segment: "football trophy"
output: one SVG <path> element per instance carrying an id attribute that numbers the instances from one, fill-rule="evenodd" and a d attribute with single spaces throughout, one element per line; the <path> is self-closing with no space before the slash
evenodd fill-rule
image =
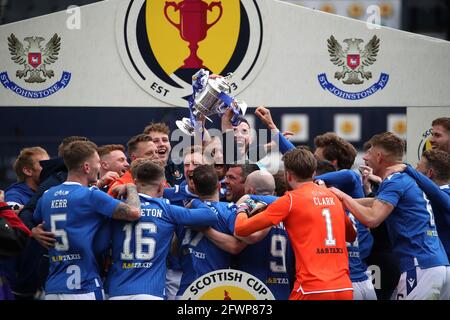
<path id="1" fill-rule="evenodd" d="M 232 76 L 232 73 L 225 77 L 221 77 L 209 78 L 209 72 L 201 68 L 193 77 L 193 95 L 189 100 L 190 118 L 184 118 L 175 122 L 178 128 L 188 135 L 193 136 L 196 128 L 200 125 L 202 116 L 212 122 L 212 121 L 209 117 L 216 114 L 223 115 L 227 109 L 232 108 L 234 113 L 234 115 L 231 121 L 234 125 L 239 125 L 237 117 L 241 114 L 244 115 L 247 108 L 247 106 L 245 102 L 237 100 L 229 95 L 231 92 L 231 88 L 229 82 Z"/>

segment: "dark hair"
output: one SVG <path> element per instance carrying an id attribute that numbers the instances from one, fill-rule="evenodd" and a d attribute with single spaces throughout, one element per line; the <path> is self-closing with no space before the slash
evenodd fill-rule
<path id="1" fill-rule="evenodd" d="M 247 124 L 251 130 L 251 127 L 248 121 L 244 116 L 240 115 L 237 118 L 239 124 L 243 122 Z"/>
<path id="2" fill-rule="evenodd" d="M 443 181 L 450 181 L 450 153 L 442 150 L 436 149 L 432 149 L 424 151 L 422 156 L 426 158 L 427 162 L 427 167 L 428 169 L 432 168 L 435 173 L 438 180 Z"/>
<path id="3" fill-rule="evenodd" d="M 320 175 L 331 172 L 335 172 L 336 171 L 336 167 L 330 162 L 326 160 L 322 161 L 317 161 L 317 164 L 316 175 Z"/>
<path id="4" fill-rule="evenodd" d="M 338 169 L 350 169 L 353 164 L 357 154 L 357 152 L 354 146 L 331 131 L 326 133 L 318 136 L 314 139 L 315 146 L 323 148 L 323 155 L 326 160 L 330 161 L 337 160 L 337 165 Z"/>
<path id="5" fill-rule="evenodd" d="M 22 149 L 19 154 L 14 163 L 13 168 L 15 172 L 19 182 L 25 182 L 26 176 L 23 171 L 24 168 L 32 169 L 34 165 L 34 161 L 33 157 L 37 155 L 48 155 L 45 149 L 38 147 L 31 147 Z"/>
<path id="6" fill-rule="evenodd" d="M 107 145 L 103 145 L 99 147 L 98 147 L 97 151 L 100 157 L 100 158 L 112 152 L 117 150 L 120 151 L 125 152 L 125 148 L 123 145 L 119 144 L 111 144 Z"/>
<path id="7" fill-rule="evenodd" d="M 89 159 L 93 154 L 97 153 L 97 145 L 90 141 L 74 141 L 67 145 L 63 150 L 63 154 L 62 154 L 64 162 L 69 171 L 79 169 L 87 159 Z"/>
<path id="8" fill-rule="evenodd" d="M 289 151 L 283 155 L 282 159 L 284 163 L 285 169 L 290 171 L 298 178 L 302 180 L 312 179 L 314 173 L 317 167 L 317 161 L 313 154 L 309 151 L 303 148 L 296 148 Z"/>
<path id="9" fill-rule="evenodd" d="M 226 171 L 227 171 L 231 168 L 239 167 L 242 171 L 242 174 L 241 177 L 244 184 L 248 175 L 255 171 L 260 170 L 259 166 L 255 164 L 229 164 L 231 165 L 226 165 Z"/>
<path id="10" fill-rule="evenodd" d="M 405 145 L 405 141 L 394 134 L 390 132 L 386 132 L 374 135 L 369 141 L 370 145 L 373 147 L 380 147 L 390 155 L 394 156 L 397 160 L 401 160 L 404 154 L 406 143 Z"/>
<path id="11" fill-rule="evenodd" d="M 197 193 L 201 196 L 207 196 L 214 195 L 217 190 L 218 180 L 217 174 L 215 168 L 211 165 L 201 165 L 194 169 L 193 174 L 193 180 L 195 187 Z"/>
<path id="12" fill-rule="evenodd" d="M 272 175 L 274 176 L 275 184 L 275 192 L 276 196 L 280 197 L 284 195 L 287 190 L 286 182 L 284 172 L 284 170 L 281 170 L 276 173 L 277 174 Z"/>
<path id="13" fill-rule="evenodd" d="M 63 153 L 63 149 L 72 142 L 77 141 L 90 141 L 87 137 L 81 136 L 70 136 L 63 138 L 63 139 L 58 147 L 58 156 L 62 157 Z"/>
<path id="14" fill-rule="evenodd" d="M 154 123 L 156 122 L 151 122 L 145 127 L 143 133 L 145 134 L 149 134 L 152 132 L 160 132 L 165 134 L 170 135 L 170 129 L 167 125 L 166 123 L 162 122 Z"/>
<path id="15" fill-rule="evenodd" d="M 131 165 L 131 169 L 132 177 L 140 182 L 144 184 L 155 184 L 160 182 L 165 176 L 164 168 L 160 165 L 156 163 L 149 159 L 135 159 Z"/>
<path id="16" fill-rule="evenodd" d="M 443 127 L 444 127 L 447 132 L 450 132 L 450 117 L 441 117 L 432 121 L 432 126 L 436 126 L 439 125 Z"/>
<path id="17" fill-rule="evenodd" d="M 139 134 L 137 135 L 132 137 L 127 143 L 128 154 L 129 156 L 137 150 L 137 147 L 138 143 L 142 142 L 153 141 L 151 136 L 147 134 Z"/>

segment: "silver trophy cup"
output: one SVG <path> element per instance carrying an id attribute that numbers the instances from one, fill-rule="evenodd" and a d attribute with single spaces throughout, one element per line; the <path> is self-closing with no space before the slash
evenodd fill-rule
<path id="1" fill-rule="evenodd" d="M 226 111 L 227 107 L 223 101 L 221 100 L 219 96 L 222 92 L 229 95 L 232 91 L 228 82 L 232 75 L 228 75 L 227 77 L 221 77 L 212 79 L 208 79 L 204 89 L 195 96 L 192 113 L 195 121 L 198 121 L 202 115 L 203 116 L 210 121 L 209 116 L 216 114 L 220 114 Z M 189 118 L 184 118 L 181 120 L 176 121 L 176 126 L 186 134 L 193 136 L 195 131 L 194 125 Z"/>

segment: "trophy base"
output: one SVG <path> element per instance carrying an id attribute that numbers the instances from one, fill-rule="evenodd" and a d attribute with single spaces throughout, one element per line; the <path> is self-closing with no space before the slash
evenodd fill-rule
<path id="1" fill-rule="evenodd" d="M 194 136 L 194 128 L 191 124 L 191 122 L 189 118 L 184 118 L 181 120 L 177 120 L 176 122 L 176 126 L 184 133 L 189 136 Z"/>

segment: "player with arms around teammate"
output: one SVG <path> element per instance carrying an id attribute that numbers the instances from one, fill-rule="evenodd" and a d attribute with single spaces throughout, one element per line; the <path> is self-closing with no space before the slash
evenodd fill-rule
<path id="1" fill-rule="evenodd" d="M 100 159 L 94 143 L 86 141 L 76 141 L 67 146 L 63 152 L 63 158 L 68 170 L 67 180 L 63 184 L 53 187 L 46 191 L 39 201 L 33 218 L 36 223 L 44 222 L 44 228 L 54 234 L 56 238 L 55 246 L 49 249 L 50 268 L 45 287 L 46 300 L 86 300 L 103 299 L 103 289 L 93 248 L 94 237 L 106 218 L 118 219 L 131 221 L 138 219 L 140 215 L 138 194 L 134 185 L 127 185 L 127 203 L 123 203 L 110 197 L 96 187 L 87 187 L 91 184 L 96 183 L 100 167 Z"/>
<path id="2" fill-rule="evenodd" d="M 374 135 L 369 142 L 371 146 L 364 157 L 366 164 L 373 169 L 373 173 L 383 179 L 375 199 L 354 199 L 337 189 L 332 189 L 359 221 L 371 228 L 376 227 L 386 219 L 390 240 L 393 246 L 394 253 L 399 257 L 401 276 L 392 298 L 412 300 L 445 299 L 442 293 L 448 283 L 446 279 L 446 267 L 449 263 L 435 225 L 433 212 L 423 191 L 418 186 L 414 179 L 405 173 L 399 173 L 389 174 L 388 168 L 401 163 L 405 146 L 404 141 L 390 132 Z"/>
<path id="3" fill-rule="evenodd" d="M 148 159 L 143 159 L 135 165 L 132 164 L 131 172 L 139 193 L 141 204 L 141 216 L 139 220 L 131 222 L 113 221 L 112 226 L 112 251 L 113 263 L 106 285 L 110 300 L 161 300 L 165 298 L 166 261 L 172 237 L 177 225 L 185 225 L 208 226 L 217 222 L 217 215 L 205 205 L 201 205 L 196 209 L 187 209 L 182 207 L 170 205 L 168 200 L 161 198 L 164 190 L 165 178 L 164 168 Z"/>
<path id="4" fill-rule="evenodd" d="M 354 227 L 345 213 L 341 202 L 329 191 L 313 183 L 313 178 L 317 166 L 317 162 L 312 152 L 301 148 L 288 151 L 283 157 L 285 168 L 285 178 L 290 191 L 273 203 L 264 211 L 250 218 L 244 213 L 239 213 L 236 219 L 235 234 L 239 236 L 247 236 L 256 231 L 278 224 L 283 221 L 295 254 L 296 264 L 296 280 L 293 291 L 288 299 L 297 300 L 330 300 L 334 299 L 351 300 L 353 290 L 349 275 L 348 255 L 345 241 L 354 241 L 356 234 Z"/>

